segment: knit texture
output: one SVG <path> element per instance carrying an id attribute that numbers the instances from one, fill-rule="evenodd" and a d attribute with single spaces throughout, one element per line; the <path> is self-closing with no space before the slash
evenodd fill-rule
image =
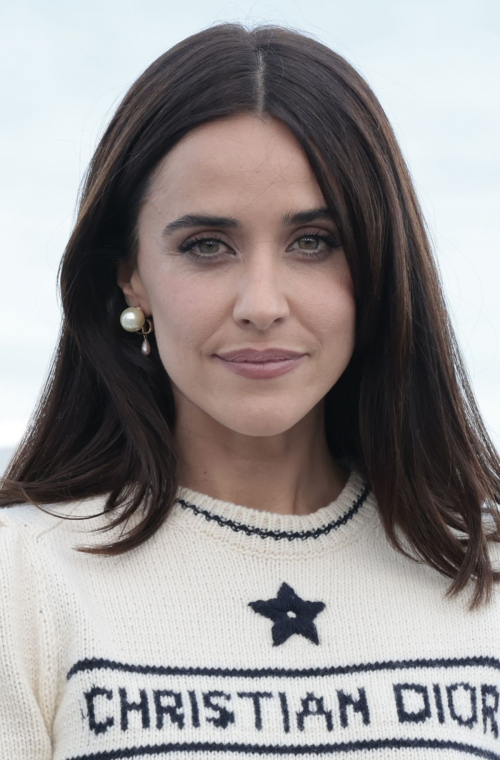
<path id="1" fill-rule="evenodd" d="M 474 587 L 452 600 L 444 598 L 450 581 L 420 561 L 413 561 L 394 551 L 385 537 L 374 496 L 354 460 L 346 460 L 351 474 L 338 499 L 309 515 L 286 515 L 229 503 L 181 486 L 172 512 L 157 533 L 143 545 L 117 558 L 77 553 L 73 547 L 104 543 L 121 534 L 91 532 L 109 520 L 109 514 L 85 520 L 64 520 L 61 513 L 80 518 L 102 512 L 104 497 L 49 507 L 54 516 L 26 504 L 0 510 L 1 610 L 0 618 L 0 760 L 109 760 L 117 758 L 224 758 L 320 756 L 360 760 L 482 757 L 500 760 L 500 588 L 496 586 L 491 604 L 471 613 L 466 608 Z M 489 544 L 497 568 L 500 561 L 499 545 Z"/>

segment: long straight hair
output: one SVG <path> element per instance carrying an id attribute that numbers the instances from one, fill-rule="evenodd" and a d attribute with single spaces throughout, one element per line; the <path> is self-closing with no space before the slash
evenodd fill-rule
<path id="1" fill-rule="evenodd" d="M 441 282 L 411 178 L 385 113 L 367 83 L 347 61 L 320 42 L 296 30 L 268 24 L 249 29 L 238 23 L 220 23 L 186 38 L 155 60 L 128 90 L 99 143 L 83 183 L 77 220 L 58 271 L 63 313 L 61 332 L 46 384 L 28 428 L 1 482 L 0 507 L 29 502 L 38 506 L 105 495 L 104 512 L 114 511 L 110 528 L 124 523 L 136 512 L 140 518 L 121 540 L 78 550 L 111 555 L 125 552 L 145 542 L 166 520 L 179 488 L 174 397 L 153 337 L 150 356 L 140 354 L 136 336 L 123 331 L 118 320 L 127 304 L 116 280 L 120 262 L 136 262 L 138 244 L 136 228 L 138 214 L 160 160 L 194 127 L 238 112 L 279 119 L 290 129 L 305 153 L 338 228 L 353 280 L 356 304 L 356 342 L 350 365 L 325 397 L 325 423 L 328 445 L 333 457 L 356 456 L 374 493 L 387 538 L 396 550 L 453 580 L 446 593 L 455 596 L 472 580 L 476 582 L 470 610 L 490 600 L 493 584 L 500 579 L 488 551 L 490 541 L 500 542 L 500 460 L 478 409 L 446 308 Z M 396 530 L 401 530 L 418 557 L 406 552 Z"/>

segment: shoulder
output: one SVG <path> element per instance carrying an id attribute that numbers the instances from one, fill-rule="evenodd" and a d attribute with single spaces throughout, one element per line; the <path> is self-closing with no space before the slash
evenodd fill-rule
<path id="1" fill-rule="evenodd" d="M 71 537 L 76 538 L 88 533 L 90 528 L 95 529 L 106 524 L 109 519 L 109 513 L 104 513 L 106 497 L 101 496 L 79 501 L 73 501 L 57 504 L 45 504 L 39 505 L 27 503 L 0 508 L 0 544 L 15 542 L 21 544 L 27 543 L 41 545 L 49 543 L 57 543 L 60 539 L 64 542 Z"/>
<path id="2" fill-rule="evenodd" d="M 74 586 L 73 580 L 80 566 L 78 558 L 83 555 L 74 549 L 103 541 L 102 533 L 94 530 L 103 525 L 104 496 L 82 501 L 73 501 L 62 504 L 37 506 L 29 503 L 0 508 L 0 629 L 9 628 L 20 615 L 33 621 L 40 630 L 54 616 L 53 609 L 61 607 L 59 599 L 72 597 L 68 587 Z M 37 616 L 43 610 L 44 619 L 41 623 Z M 54 635 L 54 625 L 50 624 L 50 636 Z M 45 601 L 40 609 L 40 598 Z"/>
<path id="3" fill-rule="evenodd" d="M 493 570 L 500 571 L 500 541 L 493 540 L 495 533 L 496 526 L 492 514 L 485 512 L 482 516 L 482 521 L 486 543 L 487 554 L 492 564 Z M 497 505 L 498 510 L 500 515 L 500 505 Z"/>
<path id="4" fill-rule="evenodd" d="M 488 556 L 492 564 L 492 569 L 495 571 L 500 572 L 500 542 L 497 542 L 490 539 L 487 542 L 487 550 Z"/>
<path id="5" fill-rule="evenodd" d="M 56 515 L 54 506 L 47 506 L 43 505 L 43 509 L 38 506 L 26 503 L 0 508 L 0 529 L 9 529 L 29 535 L 35 538 L 42 535 L 49 530 L 51 530 L 59 524 L 62 518 Z M 54 511 L 53 515 L 44 510 Z"/>

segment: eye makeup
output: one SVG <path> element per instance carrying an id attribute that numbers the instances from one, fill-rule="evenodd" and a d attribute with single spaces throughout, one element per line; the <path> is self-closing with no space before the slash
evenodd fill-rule
<path id="1" fill-rule="evenodd" d="M 217 243 L 224 245 L 233 253 L 233 249 L 222 239 L 215 236 L 200 235 L 192 237 L 178 246 L 177 250 L 184 255 L 189 258 L 196 261 L 218 261 L 225 255 L 218 253 L 214 254 L 208 253 L 196 253 L 192 250 L 196 244 Z M 316 232 L 301 235 L 295 239 L 294 243 L 301 240 L 315 240 L 324 244 L 323 248 L 309 251 L 302 249 L 298 249 L 305 258 L 316 259 L 316 260 L 326 258 L 333 249 L 337 248 L 341 245 L 335 235 Z"/>

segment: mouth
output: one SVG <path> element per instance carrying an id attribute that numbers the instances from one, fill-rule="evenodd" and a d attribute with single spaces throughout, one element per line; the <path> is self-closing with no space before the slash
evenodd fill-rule
<path id="1" fill-rule="evenodd" d="M 259 364 L 274 363 L 282 361 L 286 361 L 292 358 L 297 358 L 295 357 L 284 357 L 264 359 L 242 359 L 238 360 L 230 359 L 226 359 L 223 357 L 217 357 L 222 359 L 223 361 L 227 361 L 233 363 L 240 363 Z"/>
<path id="2" fill-rule="evenodd" d="M 306 356 L 306 354 L 295 357 L 260 360 L 261 361 L 251 360 L 234 361 L 224 359 L 216 354 L 216 358 L 224 364 L 227 369 L 239 375 L 255 379 L 262 379 L 275 377 L 287 373 L 295 368 L 302 363 Z"/>
<path id="3" fill-rule="evenodd" d="M 293 359 L 303 356 L 305 352 L 287 347 L 279 346 L 271 346 L 256 348 L 258 347 L 247 346 L 225 351 L 220 354 L 215 354 L 225 361 L 243 363 L 260 363 L 272 361 L 277 361 Z"/>

